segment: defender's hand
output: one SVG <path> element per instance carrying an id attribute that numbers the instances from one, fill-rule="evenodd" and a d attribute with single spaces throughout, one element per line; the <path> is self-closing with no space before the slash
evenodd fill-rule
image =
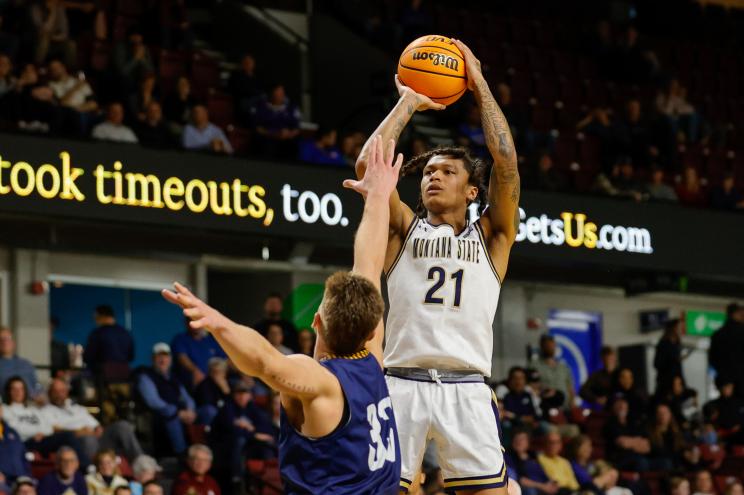
<path id="1" fill-rule="evenodd" d="M 391 139 L 388 144 L 387 158 L 383 152 L 382 138 L 379 135 L 374 137 L 370 151 L 370 157 L 364 177 L 360 180 L 347 179 L 343 183 L 343 187 L 352 189 L 361 194 L 366 199 L 369 194 L 379 194 L 383 196 L 387 199 L 396 188 L 403 159 L 403 155 L 399 153 L 393 162 L 395 154 L 395 141 Z"/>
<path id="2" fill-rule="evenodd" d="M 202 301 L 194 295 L 184 286 L 175 281 L 174 286 L 176 292 L 164 289 L 161 293 L 166 300 L 183 308 L 183 314 L 191 320 L 190 327 L 194 329 L 203 329 L 211 332 L 217 329 L 223 328 L 227 328 L 232 322 L 219 312 Z"/>
<path id="3" fill-rule="evenodd" d="M 483 78 L 481 63 L 475 56 L 470 48 L 461 41 L 456 39 L 453 39 L 454 44 L 459 48 L 463 55 L 465 62 L 466 73 L 468 78 L 468 88 L 472 91 L 474 90 L 476 81 Z"/>
<path id="4" fill-rule="evenodd" d="M 415 101 L 416 111 L 435 110 L 444 110 L 447 106 L 435 102 L 426 96 L 416 92 L 412 89 L 401 82 L 397 74 L 395 76 L 395 83 L 401 98 L 410 98 Z"/>

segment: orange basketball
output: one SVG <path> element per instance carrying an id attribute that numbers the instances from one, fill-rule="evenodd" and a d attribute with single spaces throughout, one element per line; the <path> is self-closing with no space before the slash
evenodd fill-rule
<path id="1" fill-rule="evenodd" d="M 398 76 L 401 82 L 419 93 L 427 96 L 436 102 L 446 105 L 452 104 L 462 96 L 467 88 L 467 80 L 464 60 L 461 52 L 449 37 L 436 35 L 428 35 L 416 39 L 406 47 L 400 57 L 398 67 Z"/>

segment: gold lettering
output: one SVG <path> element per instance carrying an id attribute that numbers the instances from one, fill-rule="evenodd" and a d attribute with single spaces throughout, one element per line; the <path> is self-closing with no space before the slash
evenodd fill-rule
<path id="1" fill-rule="evenodd" d="M 70 154 L 64 151 L 59 154 L 62 162 L 62 192 L 59 196 L 61 199 L 74 200 L 81 202 L 85 200 L 85 196 L 78 188 L 75 182 L 77 178 L 78 178 L 84 174 L 84 170 L 81 168 L 71 168 L 70 161 Z"/>
<path id="2" fill-rule="evenodd" d="M 161 197 L 161 187 L 159 179 L 155 176 L 151 174 L 146 176 L 140 173 L 126 173 L 125 175 L 128 185 L 128 190 L 127 205 L 158 208 L 164 207 Z M 139 199 L 137 196 L 137 185 L 140 185 L 141 196 Z M 150 201 L 150 192 L 152 188 L 152 201 Z"/>
<path id="3" fill-rule="evenodd" d="M 241 196 L 243 192 L 248 192 L 250 188 L 246 185 L 243 185 L 239 179 L 235 179 L 232 184 L 233 198 L 233 208 L 236 215 L 240 217 L 246 217 L 249 213 L 247 209 L 242 206 Z"/>
<path id="4" fill-rule="evenodd" d="M 572 247 L 578 247 L 582 245 L 584 238 L 584 220 L 586 219 L 586 215 L 579 213 L 575 214 L 576 222 L 576 237 L 573 237 L 572 228 L 572 218 L 575 216 L 569 212 L 561 212 L 561 217 L 564 221 L 564 227 L 566 243 Z"/>
<path id="5" fill-rule="evenodd" d="M 61 179 L 58 171 L 52 164 L 42 164 L 39 168 L 36 174 L 36 188 L 39 195 L 46 199 L 53 199 L 59 192 Z M 47 173 L 51 178 L 51 188 L 47 189 L 44 183 L 44 177 Z"/>
<path id="6" fill-rule="evenodd" d="M 214 181 L 210 181 L 207 183 L 209 190 L 209 200 L 212 211 L 216 214 L 221 215 L 232 215 L 232 210 L 230 207 L 230 187 L 228 183 L 222 181 L 219 185 Z M 218 186 L 222 193 L 222 205 L 219 204 L 219 193 Z"/>
<path id="7" fill-rule="evenodd" d="M 185 201 L 181 200 L 174 201 L 173 199 L 174 195 L 179 197 L 184 195 L 184 185 L 180 178 L 176 177 L 169 177 L 165 182 L 163 188 L 163 199 L 168 209 L 175 211 L 181 210 Z"/>
<path id="8" fill-rule="evenodd" d="M 593 222 L 588 222 L 586 225 L 584 230 L 585 234 L 584 246 L 591 249 L 595 248 L 597 243 L 597 225 Z"/>
<path id="9" fill-rule="evenodd" d="M 112 173 L 105 170 L 102 164 L 99 164 L 94 171 L 94 175 L 96 179 L 96 195 L 99 202 L 103 204 L 108 204 L 112 202 L 112 196 L 105 194 L 105 179 L 112 177 Z"/>
<path id="10" fill-rule="evenodd" d="M 0 158 L 0 194 L 8 194 L 11 190 L 9 186 L 3 185 L 2 181 L 2 177 L 3 169 L 8 168 L 8 170 L 11 166 L 10 162 L 6 160 L 2 160 L 2 158 Z"/>
<path id="11" fill-rule="evenodd" d="M 30 164 L 24 162 L 18 162 L 14 164 L 10 174 L 10 183 L 11 187 L 16 194 L 20 196 L 28 196 L 33 192 L 35 184 L 34 171 Z M 26 184 L 22 187 L 19 181 L 19 175 L 21 171 L 26 172 Z"/>
<path id="12" fill-rule="evenodd" d="M 196 213 L 201 213 L 206 209 L 209 203 L 209 192 L 206 184 L 202 181 L 198 179 L 193 179 L 187 183 L 185 191 L 185 200 L 186 204 L 190 210 Z M 200 194 L 200 202 L 196 203 L 194 200 L 194 189 L 198 189 Z"/>
<path id="13" fill-rule="evenodd" d="M 248 207 L 249 214 L 254 218 L 261 218 L 267 213 L 265 200 L 261 199 L 265 196 L 266 191 L 261 185 L 255 185 L 250 187 L 248 194 L 248 198 L 251 203 Z"/>
<path id="14" fill-rule="evenodd" d="M 122 175 L 121 171 L 123 167 L 122 163 L 119 161 L 114 162 L 114 167 L 115 171 L 111 173 L 114 180 L 114 195 L 113 204 L 121 205 L 126 203 L 123 194 L 123 182 Z"/>

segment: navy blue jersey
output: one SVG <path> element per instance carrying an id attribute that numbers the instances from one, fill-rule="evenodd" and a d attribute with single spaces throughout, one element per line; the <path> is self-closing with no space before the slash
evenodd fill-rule
<path id="1" fill-rule="evenodd" d="M 320 362 L 339 379 L 345 397 L 346 408 L 342 422 L 337 429 L 325 437 L 313 439 L 304 436 L 290 425 L 283 407 L 281 413 L 279 445 L 279 456 L 281 473 L 287 494 L 318 494 L 393 495 L 398 493 L 401 470 L 399 444 L 391 401 L 382 370 L 377 360 L 365 350 L 348 357 L 333 358 Z"/>

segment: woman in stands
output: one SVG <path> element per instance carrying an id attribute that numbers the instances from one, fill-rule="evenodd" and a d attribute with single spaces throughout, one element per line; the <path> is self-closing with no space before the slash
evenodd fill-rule
<path id="1" fill-rule="evenodd" d="M 86 476 L 86 482 L 88 490 L 88 495 L 113 495 L 117 487 L 121 486 L 128 487 L 129 485 L 126 479 L 120 476 L 116 460 L 116 453 L 112 450 L 103 450 L 96 453 L 95 460 L 96 472 L 91 473 Z"/>

